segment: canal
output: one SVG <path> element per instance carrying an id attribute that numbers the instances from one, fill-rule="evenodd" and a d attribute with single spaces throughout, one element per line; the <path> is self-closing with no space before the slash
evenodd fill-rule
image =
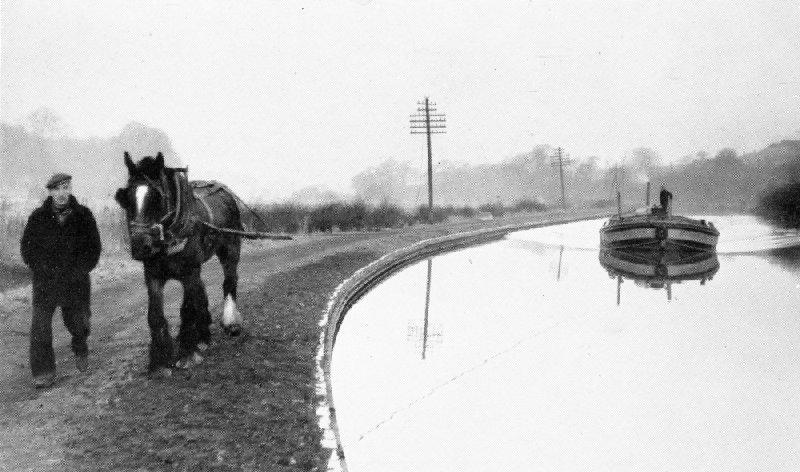
<path id="1" fill-rule="evenodd" d="M 338 335 L 332 359 L 333 392 L 341 440 L 349 471 L 402 471 L 545 470 L 551 471 L 690 470 L 800 470 L 800 268 L 798 232 L 780 231 L 746 216 L 708 217 L 721 231 L 717 257 L 669 268 L 669 278 L 631 275 L 631 265 L 600 254 L 598 243 L 601 219 L 513 233 L 497 242 L 445 254 L 406 267 L 371 290 L 347 312 Z"/>

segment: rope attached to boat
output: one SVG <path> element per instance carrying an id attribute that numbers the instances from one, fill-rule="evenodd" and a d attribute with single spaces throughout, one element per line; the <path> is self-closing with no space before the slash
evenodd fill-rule
<path id="1" fill-rule="evenodd" d="M 199 221 L 205 226 L 213 231 L 225 234 L 237 235 L 249 239 L 259 239 L 282 240 L 289 240 L 293 239 L 291 235 L 284 233 L 274 233 L 251 231 L 246 231 L 228 228 L 221 228 L 204 221 Z"/>

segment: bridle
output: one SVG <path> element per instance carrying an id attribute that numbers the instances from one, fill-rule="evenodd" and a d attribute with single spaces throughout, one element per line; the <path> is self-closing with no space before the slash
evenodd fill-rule
<path id="1" fill-rule="evenodd" d="M 144 223 L 129 219 L 128 224 L 130 234 L 149 234 L 161 248 L 174 249 L 182 240 L 185 245 L 185 238 L 184 233 L 188 227 L 187 208 L 189 188 L 187 178 L 188 168 L 174 168 L 172 183 L 174 184 L 173 198 L 169 195 L 170 181 L 163 169 L 160 174 L 159 182 L 145 175 L 141 176 L 148 187 L 161 195 L 162 199 L 166 204 L 166 213 L 155 223 Z"/>

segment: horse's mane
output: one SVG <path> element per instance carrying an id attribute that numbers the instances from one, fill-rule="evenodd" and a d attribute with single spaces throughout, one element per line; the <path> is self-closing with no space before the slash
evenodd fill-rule
<path id="1" fill-rule="evenodd" d="M 176 172 L 182 172 L 186 173 L 188 169 L 185 167 L 169 167 L 165 165 L 159 165 L 156 157 L 150 156 L 145 156 L 140 161 L 135 164 L 135 175 L 140 176 L 145 176 L 152 179 L 156 179 L 159 177 L 162 170 L 166 172 L 169 177 Z"/>
<path id="2" fill-rule="evenodd" d="M 151 179 L 156 180 L 160 178 L 160 174 L 162 170 L 171 170 L 168 168 L 159 166 L 155 157 L 149 156 L 144 156 L 139 162 L 135 164 L 136 174 L 147 177 Z"/>

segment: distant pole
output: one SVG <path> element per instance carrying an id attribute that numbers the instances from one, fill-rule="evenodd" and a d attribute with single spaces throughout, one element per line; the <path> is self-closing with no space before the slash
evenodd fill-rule
<path id="1" fill-rule="evenodd" d="M 564 181 L 563 162 L 563 157 L 562 150 L 559 146 L 558 150 L 559 168 L 561 188 L 562 204 L 563 207 L 566 211 L 565 183 Z"/>
<path id="2" fill-rule="evenodd" d="M 428 213 L 427 218 L 429 224 L 432 219 L 433 195 L 432 172 L 432 151 L 431 134 L 444 134 L 446 126 L 446 116 L 442 113 L 436 113 L 435 103 L 430 102 L 429 97 L 425 97 L 424 101 L 418 102 L 418 113 L 410 116 L 410 122 L 411 134 L 426 134 L 427 138 L 427 147 L 428 189 Z"/>
<path id="3" fill-rule="evenodd" d="M 646 206 L 649 207 L 650 205 L 650 200 L 651 184 L 649 180 L 648 180 L 646 184 Z"/>
<path id="4" fill-rule="evenodd" d="M 556 151 L 556 156 L 554 156 L 557 160 L 551 163 L 552 166 L 558 166 L 559 168 L 561 191 L 562 206 L 565 211 L 567 207 L 566 202 L 565 191 L 564 166 L 572 163 L 572 160 L 568 158 L 564 158 L 563 153 L 563 149 L 559 146 Z"/>

